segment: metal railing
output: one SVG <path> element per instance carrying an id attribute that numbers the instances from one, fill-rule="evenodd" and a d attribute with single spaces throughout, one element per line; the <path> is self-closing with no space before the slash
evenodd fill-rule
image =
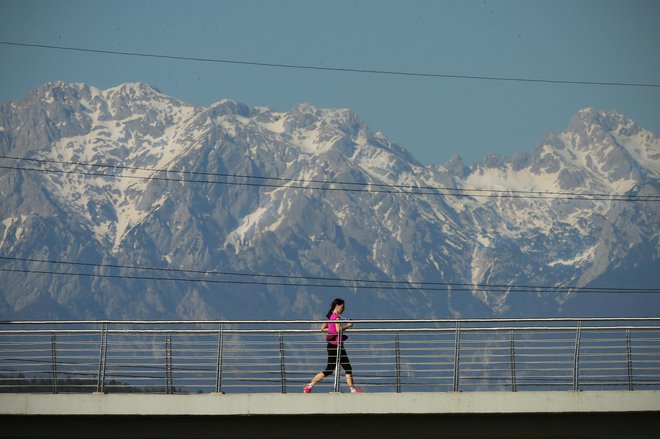
<path id="1" fill-rule="evenodd" d="M 104 392 L 194 393 L 297 392 L 327 363 L 326 341 L 317 321 L 42 321 L 0 322 L 0 392 Z M 499 319 L 467 320 L 355 320 L 346 344 L 357 386 L 370 392 L 444 391 L 617 390 L 660 389 L 660 318 L 612 319 Z M 314 392 L 333 391 L 333 379 L 329 377 L 315 388 Z"/>

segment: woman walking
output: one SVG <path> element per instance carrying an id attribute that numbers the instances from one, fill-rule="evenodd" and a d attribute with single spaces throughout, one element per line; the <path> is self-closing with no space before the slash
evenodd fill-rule
<path id="1" fill-rule="evenodd" d="M 314 385 L 326 377 L 334 372 L 337 364 L 337 359 L 338 349 L 340 355 L 339 362 L 345 372 L 347 385 L 349 386 L 351 393 L 361 393 L 354 385 L 352 373 L 352 368 L 346 351 L 343 345 L 343 341 L 348 337 L 342 333 L 354 325 L 350 322 L 344 325 L 339 322 L 341 315 L 345 309 L 345 302 L 342 298 L 337 298 L 332 301 L 330 308 L 326 316 L 330 321 L 336 321 L 336 323 L 324 323 L 321 329 L 328 332 L 326 338 L 327 342 L 327 351 L 328 355 L 327 364 L 324 370 L 316 374 L 309 383 L 304 386 L 304 393 L 310 393 Z M 342 334 L 342 339 L 339 341 L 339 334 Z"/>

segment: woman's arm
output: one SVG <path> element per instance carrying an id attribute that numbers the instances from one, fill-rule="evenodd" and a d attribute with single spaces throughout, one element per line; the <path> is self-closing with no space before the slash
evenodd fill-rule
<path id="1" fill-rule="evenodd" d="M 348 329 L 352 327 L 353 325 L 354 324 L 350 322 L 344 325 L 341 325 L 340 321 L 339 323 L 340 318 L 338 315 L 337 320 L 338 321 L 335 325 L 337 332 L 343 331 Z"/>

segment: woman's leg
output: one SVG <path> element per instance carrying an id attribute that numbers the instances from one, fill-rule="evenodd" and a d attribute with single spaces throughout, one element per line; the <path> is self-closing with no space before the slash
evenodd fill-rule
<path id="1" fill-rule="evenodd" d="M 346 382 L 352 393 L 356 391 L 354 384 L 353 376 L 352 371 L 352 367 L 346 351 L 343 347 L 341 351 L 340 363 L 344 370 L 346 374 Z"/>
<path id="2" fill-rule="evenodd" d="M 336 361 L 337 347 L 331 344 L 327 344 L 327 349 L 328 357 L 327 364 L 324 370 L 316 374 L 307 386 L 311 388 L 321 380 L 334 372 L 336 365 Z"/>
<path id="3" fill-rule="evenodd" d="M 325 371 L 324 371 L 316 374 L 310 382 L 309 385 L 313 387 L 316 384 L 328 375 L 325 374 Z"/>

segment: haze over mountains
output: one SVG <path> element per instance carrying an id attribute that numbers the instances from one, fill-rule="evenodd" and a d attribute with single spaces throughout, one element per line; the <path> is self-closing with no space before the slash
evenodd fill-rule
<path id="1" fill-rule="evenodd" d="M 507 158 L 492 156 L 468 166 L 457 156 L 446 165 L 424 165 L 380 132 L 374 132 L 347 109 L 322 109 L 302 103 L 285 113 L 223 99 L 207 108 L 186 104 L 140 82 L 101 90 L 88 85 L 57 82 L 44 85 L 24 99 L 0 106 L 0 270 L 0 318 L 161 319 L 321 318 L 332 297 L 345 297 L 353 318 L 596 315 L 658 315 L 660 295 L 649 291 L 659 286 L 660 138 L 617 112 L 585 109 L 573 116 L 564 132 L 548 134 L 534 151 Z M 442 132 L 438 132 L 438 147 L 443 147 Z"/>

